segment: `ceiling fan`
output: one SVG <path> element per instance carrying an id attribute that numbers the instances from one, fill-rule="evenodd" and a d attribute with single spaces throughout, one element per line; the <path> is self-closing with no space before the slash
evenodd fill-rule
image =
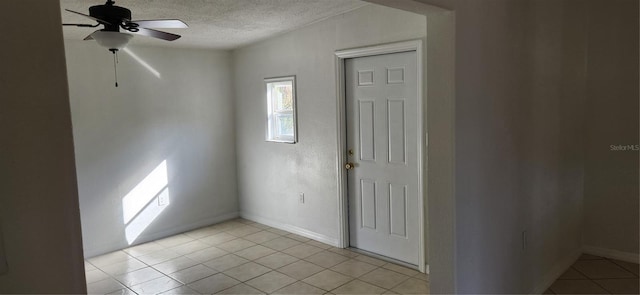
<path id="1" fill-rule="evenodd" d="M 114 54 L 114 68 L 117 61 L 117 51 L 125 47 L 133 36 L 133 34 L 151 37 L 169 41 L 173 41 L 181 37 L 180 35 L 162 31 L 154 30 L 158 28 L 188 28 L 188 25 L 182 21 L 177 19 L 134 20 L 132 20 L 131 10 L 124 7 L 116 6 L 114 0 L 107 0 L 105 4 L 101 5 L 96 5 L 89 7 L 89 15 L 68 9 L 65 10 L 72 13 L 80 15 L 97 22 L 97 24 L 85 24 L 63 23 L 62 26 L 90 27 L 94 27 L 104 26 L 104 28 L 96 31 L 87 36 L 84 40 L 94 40 L 101 46 L 106 48 Z M 118 86 L 116 72 L 116 87 Z M 122 29 L 127 32 L 121 32 Z"/>
<path id="2" fill-rule="evenodd" d="M 133 36 L 129 33 L 151 37 L 169 41 L 173 41 L 181 37 L 180 35 L 157 30 L 155 28 L 188 28 L 187 24 L 180 20 L 176 19 L 136 20 L 131 20 L 132 15 L 130 10 L 126 8 L 114 5 L 115 0 L 107 0 L 104 5 L 97 5 L 89 7 L 89 15 L 68 9 L 66 11 L 86 17 L 97 22 L 95 25 L 87 24 L 74 24 L 64 23 L 63 26 L 92 27 L 104 26 L 104 28 L 96 31 L 89 35 L 83 40 L 96 40 L 97 43 L 113 52 L 125 47 L 128 42 Z M 121 29 L 127 32 L 122 34 Z"/>

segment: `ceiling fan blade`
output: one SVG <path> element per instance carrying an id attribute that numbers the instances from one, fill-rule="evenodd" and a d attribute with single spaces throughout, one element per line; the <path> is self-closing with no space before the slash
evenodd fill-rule
<path id="1" fill-rule="evenodd" d="M 74 24 L 65 23 L 61 24 L 64 26 L 68 26 L 85 27 L 96 27 L 100 25 L 98 24 L 94 25 L 88 24 Z"/>
<path id="2" fill-rule="evenodd" d="M 96 31 L 95 31 L 83 39 L 85 41 L 89 40 L 93 40 L 93 36 L 92 38 L 93 33 L 98 32 Z"/>
<path id="3" fill-rule="evenodd" d="M 139 20 L 131 21 L 131 23 L 136 23 L 141 28 L 188 28 L 188 25 L 182 21 L 177 19 L 159 19 L 155 20 Z"/>
<path id="4" fill-rule="evenodd" d="M 170 33 L 151 29 L 142 28 L 138 28 L 138 32 L 130 31 L 129 30 L 130 33 L 152 37 L 169 41 L 173 41 L 181 37 L 180 35 Z"/>
<path id="5" fill-rule="evenodd" d="M 67 9 L 65 9 L 66 11 L 80 15 L 96 21 L 100 23 L 109 24 L 107 25 L 112 25 L 112 24 L 106 21 L 93 17 L 89 15 L 74 11 Z"/>

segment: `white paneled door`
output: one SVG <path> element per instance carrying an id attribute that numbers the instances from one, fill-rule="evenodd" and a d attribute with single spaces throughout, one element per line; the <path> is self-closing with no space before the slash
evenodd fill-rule
<path id="1" fill-rule="evenodd" d="M 345 77 L 348 163 L 344 166 L 348 171 L 349 224 L 350 246 L 415 265 L 418 265 L 419 257 L 418 190 L 419 180 L 418 143 L 418 107 L 416 51 L 404 52 L 349 59 L 345 60 Z"/>

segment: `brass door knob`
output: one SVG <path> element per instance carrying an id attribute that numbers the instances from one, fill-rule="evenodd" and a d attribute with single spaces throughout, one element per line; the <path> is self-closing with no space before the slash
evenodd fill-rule
<path id="1" fill-rule="evenodd" d="M 350 163 L 347 163 L 345 164 L 345 168 L 348 170 L 352 170 L 355 166 L 354 164 L 349 162 Z"/>

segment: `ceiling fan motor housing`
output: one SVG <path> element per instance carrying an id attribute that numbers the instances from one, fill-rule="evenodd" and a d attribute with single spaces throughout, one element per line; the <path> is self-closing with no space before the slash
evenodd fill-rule
<path id="1" fill-rule="evenodd" d="M 106 4 L 104 5 L 96 5 L 89 8 L 90 15 L 95 18 L 103 20 L 110 23 L 108 24 L 104 24 L 106 32 L 107 31 L 119 32 L 120 26 L 124 21 L 131 21 L 131 11 L 126 8 L 113 5 Z"/>

